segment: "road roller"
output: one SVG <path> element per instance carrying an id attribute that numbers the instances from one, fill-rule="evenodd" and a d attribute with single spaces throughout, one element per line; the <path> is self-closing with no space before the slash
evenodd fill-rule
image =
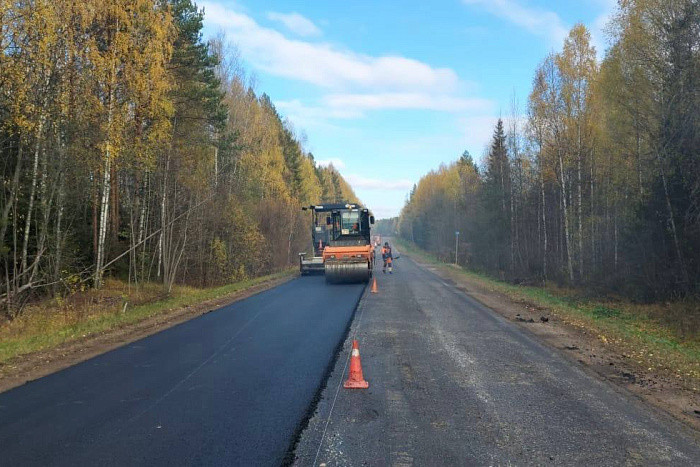
<path id="1" fill-rule="evenodd" d="M 347 203 L 341 204 L 335 204 L 313 205 L 305 209 L 311 210 L 313 214 L 312 231 L 312 240 L 314 244 L 314 257 L 307 259 L 305 254 L 300 254 L 300 267 L 302 274 L 307 274 L 318 270 L 322 267 L 327 283 L 350 283 L 367 282 L 371 278 L 374 264 L 374 249 L 372 245 L 370 231 L 371 226 L 374 222 L 374 217 L 368 209 L 356 204 Z"/>
<path id="2" fill-rule="evenodd" d="M 333 205 L 312 205 L 308 207 L 302 207 L 303 211 L 311 210 L 311 238 L 313 254 L 310 256 L 305 252 L 299 254 L 300 271 L 302 275 L 317 274 L 324 274 L 323 250 L 328 244 L 331 229 L 331 225 L 327 225 L 327 218 L 330 214 Z"/>

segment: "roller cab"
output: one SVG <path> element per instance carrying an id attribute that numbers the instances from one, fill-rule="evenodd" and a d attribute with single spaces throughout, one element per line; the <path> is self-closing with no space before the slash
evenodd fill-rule
<path id="1" fill-rule="evenodd" d="M 327 216 L 327 225 L 332 226 L 329 230 L 329 244 L 324 248 L 323 255 L 325 275 L 327 283 L 350 283 L 367 282 L 371 278 L 374 262 L 374 250 L 371 243 L 370 227 L 374 220 L 367 209 L 354 204 L 348 204 L 344 206 L 330 210 L 330 216 Z"/>

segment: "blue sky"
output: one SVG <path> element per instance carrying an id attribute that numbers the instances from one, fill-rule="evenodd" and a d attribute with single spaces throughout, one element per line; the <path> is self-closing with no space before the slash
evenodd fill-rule
<path id="1" fill-rule="evenodd" d="M 535 68 L 548 52 L 560 50 L 564 38 L 573 24 L 583 22 L 591 31 L 600 58 L 606 46 L 604 28 L 615 7 L 615 0 L 448 0 L 428 2 L 424 0 L 384 1 L 357 0 L 350 2 L 285 0 L 209 0 L 196 2 L 205 9 L 205 36 L 222 32 L 239 50 L 245 68 L 256 77 L 256 91 L 268 93 L 281 115 L 290 119 L 298 133 L 307 134 L 305 145 L 322 165 L 332 162 L 379 218 L 397 215 L 411 187 L 428 171 L 458 158 L 466 149 L 479 161 L 490 138 L 497 117 L 510 115 L 514 95 L 523 115 Z"/>

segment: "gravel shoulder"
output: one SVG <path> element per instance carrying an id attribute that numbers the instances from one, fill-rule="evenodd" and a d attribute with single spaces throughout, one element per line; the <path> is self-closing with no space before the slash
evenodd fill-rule
<path id="1" fill-rule="evenodd" d="M 534 305 L 526 302 L 517 302 L 470 279 L 450 265 L 439 266 L 424 264 L 421 265 L 439 276 L 455 287 L 520 327 L 535 335 L 542 342 L 560 351 L 563 355 L 579 365 L 586 371 L 592 375 L 610 382 L 621 389 L 668 413 L 694 430 L 700 433 L 700 391 L 696 388 L 689 387 L 669 372 L 664 373 L 648 368 L 636 361 L 634 357 L 617 349 L 611 344 L 606 345 L 595 332 L 576 322 L 571 322 Z"/>
<path id="2" fill-rule="evenodd" d="M 590 359 L 598 358 L 597 350 L 558 329 L 556 320 L 529 322 L 540 317 L 537 310 L 525 314 L 521 306 L 455 281 L 443 271 L 418 264 L 404 255 L 396 263 L 395 274 L 378 276 L 379 293 L 367 296 L 359 306 L 350 334 L 316 409 L 296 448 L 296 465 L 699 465 L 700 451 L 697 432 L 641 400 L 611 378 L 601 378 L 574 351 L 588 352 Z M 353 336 L 359 340 L 363 371 L 370 384 L 369 390 L 342 389 Z M 600 365 L 615 366 L 601 360 Z"/>

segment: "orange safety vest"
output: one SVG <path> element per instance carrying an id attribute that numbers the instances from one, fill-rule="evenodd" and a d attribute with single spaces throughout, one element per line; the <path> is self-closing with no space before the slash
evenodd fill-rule
<path id="1" fill-rule="evenodd" d="M 391 255 L 391 248 L 386 247 L 382 247 L 382 256 L 385 261 L 389 263 L 391 263 L 392 260 Z"/>

